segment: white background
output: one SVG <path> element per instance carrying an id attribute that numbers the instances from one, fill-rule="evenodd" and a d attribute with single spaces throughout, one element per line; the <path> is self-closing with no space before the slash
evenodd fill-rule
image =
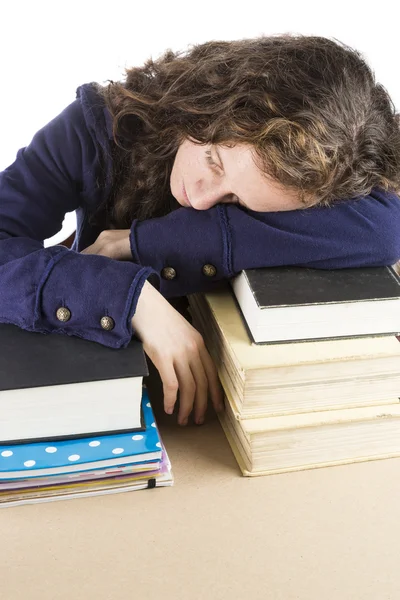
<path id="1" fill-rule="evenodd" d="M 296 1 L 275 2 L 202 0 L 198 2 L 177 0 L 144 2 L 113 0 L 55 2 L 37 0 L 16 2 L 5 0 L 1 8 L 0 63 L 0 171 L 14 161 L 17 150 L 30 142 L 34 133 L 54 117 L 75 98 L 76 87 L 86 82 L 122 79 L 124 67 L 141 65 L 150 56 L 156 58 L 167 48 L 174 50 L 186 49 L 188 45 L 215 39 L 233 39 L 288 32 L 319 35 L 337 39 L 360 50 L 375 72 L 376 78 L 388 89 L 398 111 L 400 106 L 399 45 L 398 23 L 394 12 L 397 2 L 383 1 L 367 6 L 366 2 L 339 1 L 333 2 Z M 63 241 L 75 228 L 75 219 L 72 213 L 66 218 L 61 232 L 46 242 L 46 246 Z"/>

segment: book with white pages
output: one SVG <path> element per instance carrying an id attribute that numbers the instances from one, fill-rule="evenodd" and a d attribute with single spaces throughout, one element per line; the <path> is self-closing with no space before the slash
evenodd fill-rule
<path id="1" fill-rule="evenodd" d="M 393 266 L 327 270 L 298 267 L 275 267 L 245 270 L 231 280 L 231 284 L 245 322 L 255 343 L 294 342 L 309 340 L 379 335 L 397 335 L 400 331 L 400 278 Z"/>
<path id="2" fill-rule="evenodd" d="M 13 325 L 0 323 L 0 444 L 54 440 L 143 430 L 144 426 L 141 408 L 143 377 L 149 375 L 142 343 L 134 337 L 126 348 L 113 349 L 91 341 L 72 336 L 56 334 L 43 334 L 24 330 Z"/>

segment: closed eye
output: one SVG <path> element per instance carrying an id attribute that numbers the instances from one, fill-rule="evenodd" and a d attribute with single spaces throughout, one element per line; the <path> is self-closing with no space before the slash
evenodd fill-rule
<path id="1" fill-rule="evenodd" d="M 216 163 L 215 163 L 213 159 L 212 160 L 211 151 L 209 150 L 205 152 L 206 156 L 206 160 L 209 165 L 214 166 L 221 170 L 222 170 L 220 166 Z"/>
<path id="2" fill-rule="evenodd" d="M 223 168 L 221 167 L 216 163 L 214 161 L 211 154 L 211 150 L 206 150 L 208 151 L 205 151 L 206 156 L 206 160 L 209 165 L 215 167 L 221 171 L 223 171 Z M 231 203 L 236 204 L 245 208 L 247 208 L 247 206 L 234 194 L 232 194 L 232 198 Z M 219 155 L 217 151 L 218 157 Z"/>

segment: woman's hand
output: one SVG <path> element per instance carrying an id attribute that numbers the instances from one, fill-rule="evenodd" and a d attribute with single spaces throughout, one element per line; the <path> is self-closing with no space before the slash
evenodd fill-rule
<path id="1" fill-rule="evenodd" d="M 142 289 L 132 323 L 136 335 L 141 339 L 145 351 L 158 370 L 163 383 L 164 403 L 165 412 L 172 414 L 176 402 L 178 388 L 180 392 L 180 406 L 178 420 L 179 425 L 186 425 L 190 414 L 194 408 L 194 419 L 197 424 L 203 423 L 207 405 L 208 393 L 217 412 L 223 411 L 223 396 L 216 369 L 210 356 L 205 347 L 203 339 L 199 332 L 191 326 L 185 318 L 177 312 L 161 294 L 146 281 Z"/>
<path id="2" fill-rule="evenodd" d="M 85 249 L 80 252 L 83 254 L 95 254 L 109 257 L 118 260 L 132 260 L 129 234 L 130 236 L 130 229 L 123 230 L 105 230 L 101 232 L 96 241 Z"/>

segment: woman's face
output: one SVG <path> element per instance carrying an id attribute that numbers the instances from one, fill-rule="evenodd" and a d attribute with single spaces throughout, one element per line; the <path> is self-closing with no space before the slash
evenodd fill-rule
<path id="1" fill-rule="evenodd" d="M 218 145 L 198 145 L 187 139 L 179 146 L 172 169 L 170 180 L 171 193 L 183 207 L 191 207 L 197 210 L 206 210 L 220 203 L 231 203 L 238 204 L 254 211 L 265 212 L 286 211 L 305 208 L 294 191 L 282 189 L 272 180 L 263 175 L 254 162 L 252 151 L 250 145 L 240 144 L 230 148 Z"/>

